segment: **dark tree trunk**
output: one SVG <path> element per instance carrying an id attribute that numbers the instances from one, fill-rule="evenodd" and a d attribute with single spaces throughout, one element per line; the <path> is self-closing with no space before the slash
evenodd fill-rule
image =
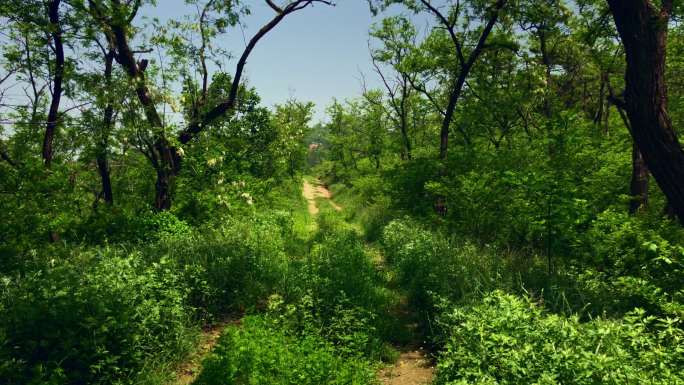
<path id="1" fill-rule="evenodd" d="M 643 157 L 635 141 L 632 141 L 632 175 L 630 185 L 630 195 L 631 197 L 629 211 L 632 214 L 636 213 L 640 207 L 644 207 L 648 206 L 648 202 L 649 172 Z M 616 97 L 613 92 L 610 83 L 605 83 L 608 85 L 609 95 L 608 100 L 614 103 L 625 126 L 631 134 L 632 131 L 631 124 L 624 109 L 624 102 Z M 610 109 L 608 108 L 606 114 Z"/>
<path id="2" fill-rule="evenodd" d="M 408 111 L 407 102 L 411 94 L 410 80 L 409 79 L 410 75 L 403 72 L 401 74 L 401 99 L 398 110 L 400 122 L 400 128 L 407 160 L 412 160 L 412 147 L 408 132 Z"/>
<path id="3" fill-rule="evenodd" d="M 114 201 L 110 175 L 110 171 L 108 161 L 108 140 L 110 131 L 112 127 L 114 110 L 112 101 L 109 94 L 107 95 L 107 103 L 104 110 L 103 123 L 103 128 L 98 145 L 96 159 L 99 175 L 100 173 L 102 188 L 102 195 L 104 200 L 107 205 L 113 205 Z M 105 56 L 105 67 L 104 78 L 108 93 L 111 91 L 111 79 L 113 67 L 113 63 L 115 52 L 111 50 Z"/>
<path id="4" fill-rule="evenodd" d="M 42 153 L 43 160 L 46 167 L 50 168 L 53 156 L 53 147 L 54 137 L 57 125 L 58 115 L 62 92 L 62 86 L 64 70 L 64 62 L 65 62 L 61 28 L 59 16 L 59 10 L 60 0 L 51 0 L 48 6 L 48 14 L 51 27 L 51 36 L 54 44 L 55 52 L 55 65 L 53 81 L 53 91 L 47 119 L 46 129 L 43 142 Z"/>
<path id="5" fill-rule="evenodd" d="M 630 213 L 635 214 L 639 208 L 648 206 L 648 201 L 649 197 L 648 193 L 649 181 L 649 172 L 643 157 L 636 144 L 637 143 L 633 143 L 632 158 L 632 175 L 630 187 L 630 193 L 631 197 L 630 206 Z"/>
<path id="6" fill-rule="evenodd" d="M 113 205 L 114 200 L 113 195 L 110 176 L 108 164 L 108 159 L 106 153 L 98 154 L 98 155 L 96 160 L 99 174 L 100 174 L 102 187 L 102 195 L 104 200 L 107 205 Z"/>
<path id="7" fill-rule="evenodd" d="M 400 129 L 402 137 L 404 148 L 404 152 L 407 160 L 412 160 L 412 150 L 409 136 L 408 135 L 407 124 L 407 120 L 405 115 L 401 115 L 400 120 Z M 403 160 L 403 155 L 402 158 Z"/>
<path id="8" fill-rule="evenodd" d="M 462 93 L 463 88 L 473 66 L 485 48 L 485 44 L 497 21 L 501 10 L 506 4 L 507 0 L 497 0 L 493 5 L 490 10 L 489 16 L 476 45 L 466 58 L 463 51 L 463 43 L 459 38 L 454 30 L 454 24 L 427 0 L 421 0 L 421 3 L 429 9 L 440 21 L 447 30 L 454 45 L 455 51 L 459 66 L 459 72 L 451 90 L 450 90 L 448 103 L 443 115 L 443 118 L 440 130 L 440 136 L 439 159 L 443 161 L 447 160 L 450 129 L 451 124 L 455 110 Z M 445 216 L 447 212 L 447 201 L 445 196 L 438 195 L 433 206 L 437 214 L 441 216 Z M 446 164 L 443 164 L 440 171 L 441 176 L 446 174 Z"/>
<path id="9" fill-rule="evenodd" d="M 600 84 L 598 102 L 597 108 L 595 113 L 593 121 L 595 125 L 599 126 L 603 120 L 606 113 L 607 115 L 607 111 L 604 112 L 604 109 L 606 97 L 606 92 L 605 94 L 606 88 L 607 74 L 603 73 L 600 76 Z"/>
<path id="10" fill-rule="evenodd" d="M 0 159 L 5 161 L 11 166 L 17 169 L 18 165 L 12 158 L 5 147 L 4 143 L 0 140 Z"/>
<path id="11" fill-rule="evenodd" d="M 684 223 L 684 153 L 673 130 L 667 111 L 667 93 L 664 75 L 665 71 L 667 31 L 672 4 L 672 0 L 663 0 L 661 8 L 657 9 L 649 0 L 607 0 L 625 49 L 627 64 L 626 74 L 625 107 L 631 124 L 633 137 L 650 171 L 671 205 L 680 222 Z"/>
<path id="12" fill-rule="evenodd" d="M 147 154 L 157 173 L 155 205 L 156 210 L 166 210 L 171 207 L 172 189 L 174 180 L 181 167 L 181 159 L 176 149 L 163 135 L 163 125 L 147 87 L 144 73 L 147 62 L 143 60 L 137 64 L 128 42 L 127 28 L 136 14 L 142 2 L 138 1 L 133 3 L 132 12 L 124 18 L 109 18 L 108 13 L 122 14 L 128 4 L 124 5 L 121 0 L 111 0 L 113 10 L 101 8 L 95 0 L 89 0 L 88 4 L 96 18 L 106 26 L 105 31 L 113 40 L 118 52 L 116 59 L 126 71 L 135 85 L 136 94 L 144 110 L 148 123 L 155 132 L 154 144 L 147 144 Z M 208 126 L 234 109 L 239 89 L 241 77 L 249 55 L 261 38 L 265 36 L 281 22 L 286 16 L 319 1 L 315 0 L 296 0 L 281 8 L 271 1 L 267 2 L 270 7 L 276 11 L 276 15 L 257 32 L 248 43 L 238 61 L 228 98 L 209 110 L 199 118 L 192 121 L 178 134 L 178 140 L 185 145 Z M 207 83 L 203 80 L 203 89 Z"/>
<path id="13" fill-rule="evenodd" d="M 498 0 L 494 5 L 491 11 L 492 12 L 479 38 L 477 44 L 471 52 L 466 60 L 462 58 L 460 43 L 456 45 L 461 66 L 458 77 L 450 94 L 448 103 L 442 123 L 440 133 L 440 149 L 439 156 L 441 160 L 445 160 L 447 156 L 450 125 L 465 82 L 472 67 L 482 52 L 487 39 L 498 19 L 499 13 L 506 3 L 506 0 Z"/>
<path id="14" fill-rule="evenodd" d="M 154 142 L 148 146 L 147 154 L 157 174 L 154 208 L 159 211 L 171 209 L 172 193 L 172 187 L 176 176 L 180 169 L 180 159 L 175 148 L 168 142 L 163 133 L 163 123 L 150 94 L 145 79 L 146 59 L 136 63 L 133 53 L 129 46 L 127 33 L 125 25 L 113 23 L 111 27 L 114 43 L 118 51 L 117 60 L 126 71 L 135 84 L 135 91 L 138 99 L 143 108 L 147 121 L 154 133 Z"/>
<path id="15" fill-rule="evenodd" d="M 172 196 L 171 191 L 172 180 L 173 176 L 162 169 L 157 169 L 157 177 L 155 185 L 155 210 L 160 211 L 165 211 L 171 208 L 172 201 L 171 196 Z"/>
<path id="16" fill-rule="evenodd" d="M 446 160 L 447 156 L 450 127 L 457 104 L 470 69 L 464 67 L 461 71 L 454 87 L 450 95 L 449 100 L 442 123 L 440 133 L 440 145 L 439 158 L 442 160 Z"/>
<path id="17" fill-rule="evenodd" d="M 152 156 L 154 160 L 153 164 L 157 173 L 155 203 L 154 210 L 161 211 L 170 210 L 171 206 L 175 179 L 180 170 L 180 158 L 177 153 L 175 148 L 163 137 L 158 137 L 154 145 Z"/>

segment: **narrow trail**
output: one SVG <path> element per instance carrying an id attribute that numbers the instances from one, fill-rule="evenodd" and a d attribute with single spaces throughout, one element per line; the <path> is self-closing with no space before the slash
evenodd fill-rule
<path id="1" fill-rule="evenodd" d="M 426 351 L 422 348 L 419 336 L 421 335 L 418 329 L 418 324 L 415 320 L 415 315 L 409 306 L 408 300 L 405 296 L 401 296 L 401 299 L 394 310 L 391 313 L 399 319 L 409 336 L 409 340 L 396 347 L 400 352 L 399 358 L 392 366 L 384 368 L 378 372 L 378 378 L 383 385 L 422 385 L 432 383 L 434 375 L 434 366 Z M 380 257 L 379 268 L 386 268 L 384 258 Z"/>
<path id="2" fill-rule="evenodd" d="M 397 362 L 392 366 L 381 370 L 378 374 L 378 376 L 382 384 L 391 385 L 422 385 L 431 383 L 434 375 L 434 369 L 431 364 L 430 360 L 426 357 L 425 352 L 421 349 L 402 352 Z"/>
<path id="3" fill-rule="evenodd" d="M 192 384 L 200 373 L 202 368 L 202 361 L 213 349 L 217 343 L 219 338 L 226 327 L 232 324 L 239 324 L 241 320 L 229 319 L 207 327 L 202 330 L 199 339 L 198 347 L 188 358 L 185 362 L 177 368 L 175 378 L 167 384 L 170 385 L 188 385 Z"/>
<path id="4" fill-rule="evenodd" d="M 413 340 L 396 348 L 400 351 L 399 359 L 393 364 L 378 371 L 377 376 L 380 383 L 384 385 L 423 385 L 431 383 L 434 375 L 434 369 L 430 360 L 418 341 Z M 175 378 L 167 385 L 189 385 L 193 383 L 201 371 L 203 359 L 212 351 L 223 331 L 228 325 L 239 324 L 240 320 L 230 319 L 205 328 L 201 333 L 198 347 L 183 364 L 178 367 Z M 305 179 L 303 183 L 303 189 L 302 194 L 308 203 L 308 212 L 314 218 L 320 211 L 316 199 L 321 198 L 326 201 L 337 211 L 342 211 L 342 207 L 331 200 L 332 196 L 331 192 L 317 180 L 310 182 Z M 414 335 L 416 326 L 412 320 L 412 316 L 407 299 L 403 298 L 393 312 L 401 321 L 410 334 Z M 376 256 L 377 269 L 386 269 L 385 261 L 381 253 L 376 250 L 372 254 Z"/>
<path id="5" fill-rule="evenodd" d="M 316 198 L 322 198 L 327 199 L 334 209 L 338 211 L 342 211 L 342 208 L 331 200 L 332 195 L 330 191 L 316 180 L 314 185 L 310 183 L 305 179 L 303 182 L 303 195 L 308 202 L 308 210 L 311 215 L 316 215 L 320 212 L 316 202 Z"/>
<path id="6" fill-rule="evenodd" d="M 423 385 L 432 383 L 434 372 L 434 368 L 425 351 L 419 345 L 416 340 L 404 346 L 399 347 L 400 353 L 399 359 L 391 366 L 385 367 L 378 372 L 378 380 L 385 385 Z M 319 213 L 319 209 L 316 202 L 316 198 L 322 198 L 326 200 L 338 211 L 342 211 L 342 207 L 334 203 L 331 199 L 332 195 L 328 189 L 320 184 L 317 180 L 312 184 L 305 179 L 303 182 L 303 195 L 308 202 L 308 211 L 313 217 Z M 416 326 L 410 320 L 410 311 L 406 300 L 402 299 L 396 312 L 396 316 L 406 320 L 406 330 L 414 330 Z M 378 253 L 373 253 L 377 258 L 376 262 L 380 269 L 385 268 L 384 258 Z"/>

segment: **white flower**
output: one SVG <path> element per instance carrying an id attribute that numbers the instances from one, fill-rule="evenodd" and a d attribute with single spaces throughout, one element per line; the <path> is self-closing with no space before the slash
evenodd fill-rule
<path id="1" fill-rule="evenodd" d="M 248 205 L 252 205 L 253 203 L 253 199 L 249 193 L 245 192 L 240 195 L 240 196 L 245 199 L 245 200 Z"/>

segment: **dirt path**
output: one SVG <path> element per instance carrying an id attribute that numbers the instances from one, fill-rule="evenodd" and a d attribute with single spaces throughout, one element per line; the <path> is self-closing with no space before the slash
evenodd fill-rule
<path id="1" fill-rule="evenodd" d="M 308 202 L 308 210 L 311 215 L 315 215 L 319 213 L 319 209 L 316 203 L 316 198 L 323 198 L 328 200 L 335 210 L 340 211 L 343 209 L 331 200 L 332 195 L 328 189 L 316 181 L 315 184 L 309 183 L 306 179 L 303 182 L 303 195 Z"/>
<path id="2" fill-rule="evenodd" d="M 418 325 L 415 321 L 415 316 L 409 307 L 408 302 L 404 296 L 395 310 L 391 312 L 404 326 L 409 337 L 408 340 L 404 341 L 398 348 L 401 352 L 398 360 L 392 366 L 384 368 L 378 372 L 378 378 L 383 385 L 422 385 L 432 383 L 434 372 L 434 366 L 426 351 L 421 346 L 421 338 L 418 330 Z"/>
<path id="3" fill-rule="evenodd" d="M 378 376 L 382 384 L 389 385 L 419 385 L 430 384 L 433 378 L 434 370 L 430 361 L 426 356 L 422 349 L 402 352 L 397 362 L 391 367 L 383 369 L 379 372 Z"/>
<path id="4" fill-rule="evenodd" d="M 396 284 L 389 283 L 388 288 L 393 291 L 399 296 L 399 300 L 395 306 L 390 312 L 391 316 L 396 318 L 401 324 L 405 330 L 406 335 L 404 341 L 396 341 L 397 349 L 401 352 L 398 360 L 391 366 L 381 369 L 378 373 L 378 378 L 381 384 L 388 385 L 418 385 L 431 384 L 434 376 L 434 368 L 433 363 L 427 353 L 421 346 L 424 337 L 420 331 L 416 316 L 409 303 L 407 296 L 400 291 Z M 388 269 L 383 253 L 374 248 L 370 250 L 375 250 L 374 259 L 379 269 L 383 270 Z"/>
<path id="5" fill-rule="evenodd" d="M 176 372 L 176 378 L 167 385 L 188 385 L 194 382 L 194 381 L 201 372 L 203 359 L 211 352 L 217 343 L 219 338 L 226 327 L 231 324 L 237 324 L 241 321 L 230 319 L 210 326 L 202 330 L 197 350 L 192 353 L 186 362 L 179 366 Z"/>
<path id="6" fill-rule="evenodd" d="M 429 358 L 421 348 L 415 348 L 416 344 L 415 341 L 410 344 L 400 349 L 402 351 L 399 358 L 395 364 L 389 367 L 384 368 L 378 372 L 378 378 L 383 385 L 423 385 L 431 383 L 434 375 L 434 369 Z M 316 202 L 316 198 L 322 198 L 327 200 L 336 211 L 341 211 L 342 207 L 334 203 L 331 199 L 332 195 L 328 189 L 322 185 L 316 180 L 312 183 L 304 179 L 303 184 L 303 195 L 308 202 L 308 211 L 313 216 L 318 214 L 320 210 Z M 415 328 L 411 321 L 407 301 L 401 301 L 396 315 L 402 319 L 406 318 L 406 326 L 409 330 Z M 384 268 L 384 259 L 380 253 L 374 253 L 379 268 Z"/>

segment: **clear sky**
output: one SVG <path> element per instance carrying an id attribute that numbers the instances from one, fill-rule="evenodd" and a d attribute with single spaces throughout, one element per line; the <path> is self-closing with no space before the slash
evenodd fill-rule
<path id="1" fill-rule="evenodd" d="M 319 4 L 289 15 L 272 31 L 260 41 L 248 60 L 245 73 L 248 83 L 256 88 L 266 106 L 284 102 L 291 97 L 304 101 L 313 101 L 317 107 L 315 121 L 324 119 L 324 110 L 334 97 L 339 99 L 350 98 L 360 95 L 361 89 L 359 71 L 365 72 L 369 88 L 380 87 L 379 81 L 371 70 L 368 48 L 368 32 L 372 23 L 381 20 L 382 15 L 372 16 L 366 0 L 335 0 L 336 6 L 332 7 Z M 187 7 L 182 0 L 158 0 L 157 6 L 141 10 L 142 15 L 163 20 L 171 18 L 179 19 L 195 10 Z M 251 8 L 251 14 L 243 19 L 246 25 L 245 35 L 248 40 L 275 13 L 261 0 L 248 0 L 244 2 Z M 231 30 L 217 41 L 218 45 L 237 55 L 241 53 L 245 45 L 240 28 Z M 390 9 L 391 14 L 397 14 L 401 8 Z M 233 72 L 234 60 L 228 68 Z"/>

